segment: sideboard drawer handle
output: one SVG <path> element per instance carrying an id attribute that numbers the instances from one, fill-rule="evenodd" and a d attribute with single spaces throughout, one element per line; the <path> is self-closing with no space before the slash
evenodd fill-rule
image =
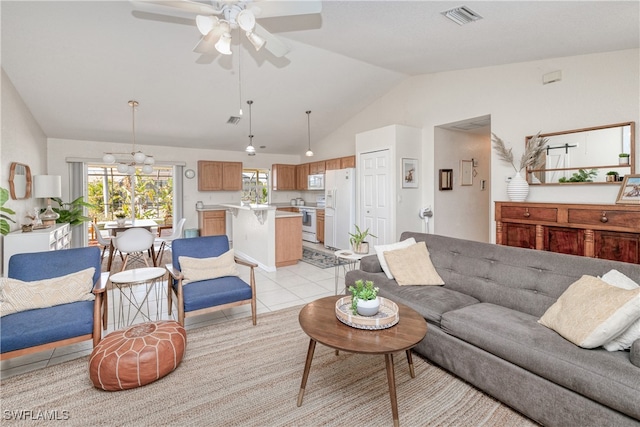
<path id="1" fill-rule="evenodd" d="M 530 213 L 528 208 L 526 208 L 525 213 L 522 215 L 526 218 L 529 218 L 530 217 Z"/>
<path id="2" fill-rule="evenodd" d="M 608 218 L 606 216 L 606 211 L 603 211 L 601 216 L 600 220 L 602 223 L 606 223 L 608 222 Z"/>

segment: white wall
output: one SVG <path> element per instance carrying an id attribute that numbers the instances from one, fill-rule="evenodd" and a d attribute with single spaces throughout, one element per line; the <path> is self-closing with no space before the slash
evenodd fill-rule
<path id="1" fill-rule="evenodd" d="M 490 212 L 492 207 L 489 186 L 491 150 L 490 134 L 475 134 L 436 127 L 434 138 L 436 146 L 435 151 L 435 162 L 439 169 L 452 169 L 453 183 L 453 189 L 442 191 L 436 189 L 432 209 L 435 215 L 430 220 L 430 231 L 436 234 L 484 242 L 491 242 Z M 460 161 L 475 159 L 478 167 L 473 168 L 476 173 L 471 186 L 461 186 L 461 180 Z M 435 186 L 439 186 L 437 169 L 434 173 Z M 486 181 L 486 187 L 482 191 L 481 186 L 482 179 Z"/>
<path id="2" fill-rule="evenodd" d="M 441 167 L 434 163 L 434 128 L 439 125 L 487 115 L 491 116 L 492 130 L 512 146 L 515 158 L 519 158 L 524 148 L 524 137 L 538 132 L 552 132 L 629 121 L 640 122 L 640 106 L 638 101 L 640 66 L 639 49 L 543 60 L 482 68 L 424 75 L 409 78 L 347 122 L 319 144 L 329 146 L 341 144 L 353 135 L 390 124 L 402 124 L 423 128 L 422 165 L 421 179 L 426 185 L 420 190 L 423 205 L 433 204 L 437 185 L 434 172 Z M 588 185 L 576 186 L 532 186 L 528 201 L 555 202 L 614 203 L 618 192 L 617 185 Z M 490 178 L 486 184 L 490 186 L 492 201 L 507 200 L 505 176 L 514 174 L 512 170 L 492 153 Z M 542 86 L 542 74 L 557 70 L 562 70 L 562 81 Z M 446 219 L 448 212 L 440 212 L 439 219 Z M 637 149 L 636 165 L 640 154 Z M 493 211 L 490 220 L 493 227 Z"/>
<path id="3" fill-rule="evenodd" d="M 149 146 L 138 146 L 142 151 L 153 155 L 157 163 L 168 162 L 186 162 L 185 169 L 193 169 L 196 173 L 195 179 L 184 179 L 184 213 L 186 218 L 185 229 L 192 228 L 198 228 L 197 214 L 195 207 L 197 201 L 202 201 L 206 205 L 240 202 L 241 191 L 221 191 L 201 192 L 197 189 L 197 160 L 242 161 L 245 168 L 254 168 L 271 169 L 272 163 L 287 163 L 296 164 L 300 162 L 300 155 L 290 156 L 262 154 L 250 157 L 240 151 L 229 151 L 194 149 L 181 147 Z M 63 188 L 63 200 L 69 200 L 68 188 L 69 174 L 66 158 L 72 158 L 92 159 L 99 163 L 104 152 L 127 152 L 131 150 L 131 144 L 108 143 L 93 141 L 82 141 L 50 138 L 48 142 L 49 152 L 48 162 L 51 173 L 62 176 Z M 301 193 L 289 192 L 282 193 L 277 191 L 272 193 L 272 203 L 287 203 L 291 197 L 297 197 Z"/>
<path id="4" fill-rule="evenodd" d="M 1 127 L 0 150 L 0 169 L 1 181 L 0 186 L 9 189 L 9 174 L 11 162 L 24 163 L 30 167 L 32 176 L 36 175 L 47 174 L 47 153 L 46 136 L 26 106 L 10 80 L 3 69 L 1 75 Z M 24 200 L 9 200 L 4 207 L 14 210 L 16 214 L 13 218 L 17 224 L 10 223 L 12 231 L 17 230 L 22 223 L 26 223 L 25 214 L 33 212 L 34 207 L 44 207 L 44 201 L 32 197 Z M 0 254 L 2 251 L 2 244 L 0 239 Z"/>

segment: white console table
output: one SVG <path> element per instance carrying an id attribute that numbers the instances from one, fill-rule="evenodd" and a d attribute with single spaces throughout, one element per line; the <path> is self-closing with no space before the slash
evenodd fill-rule
<path id="1" fill-rule="evenodd" d="M 71 229 L 69 223 L 65 224 L 56 224 L 49 228 L 27 232 L 23 232 L 20 230 L 10 233 L 4 236 L 3 245 L 4 249 L 3 270 L 3 276 L 8 277 L 8 266 L 10 257 L 15 254 L 24 253 L 40 252 L 44 251 L 66 249 L 70 248 L 71 240 Z"/>

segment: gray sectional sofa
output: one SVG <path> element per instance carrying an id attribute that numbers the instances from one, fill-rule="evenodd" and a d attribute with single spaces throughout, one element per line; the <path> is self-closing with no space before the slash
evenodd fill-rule
<path id="1" fill-rule="evenodd" d="M 400 240 L 414 237 L 418 242 L 425 241 L 435 268 L 445 282 L 445 286 L 398 286 L 395 280 L 387 280 L 375 254 L 363 257 L 359 269 L 347 273 L 344 281 L 347 287 L 358 279 L 373 280 L 380 289 L 380 296 L 408 305 L 425 317 L 429 327 L 426 336 L 415 349 L 418 353 L 541 424 L 552 426 L 640 426 L 640 368 L 630 362 L 631 351 L 609 352 L 601 348 L 588 350 L 578 347 L 537 322 L 568 286 L 585 274 L 599 277 L 614 268 L 638 282 L 640 278 L 640 265 L 475 242 L 435 235 L 404 232 Z M 632 348 L 635 362 L 640 347 L 637 340 Z"/>

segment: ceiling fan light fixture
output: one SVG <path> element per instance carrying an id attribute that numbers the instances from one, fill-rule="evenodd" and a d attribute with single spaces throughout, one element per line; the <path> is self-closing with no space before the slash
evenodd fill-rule
<path id="1" fill-rule="evenodd" d="M 230 55 L 232 54 L 231 47 L 231 37 L 230 33 L 226 32 L 221 35 L 220 39 L 216 42 L 215 47 L 218 52 L 225 55 Z"/>
<path id="2" fill-rule="evenodd" d="M 208 35 L 219 22 L 217 17 L 212 16 L 196 15 L 196 24 L 198 29 L 200 33 L 204 36 Z"/>
<path id="3" fill-rule="evenodd" d="M 236 17 L 236 21 L 239 27 L 243 30 L 247 32 L 251 32 L 255 29 L 256 21 L 254 14 L 248 9 L 243 9 L 245 10 L 240 11 Z"/>
<path id="4" fill-rule="evenodd" d="M 248 39 L 255 48 L 257 52 L 258 51 L 266 44 L 266 40 L 265 40 L 254 32 L 247 32 L 246 35 Z"/>

